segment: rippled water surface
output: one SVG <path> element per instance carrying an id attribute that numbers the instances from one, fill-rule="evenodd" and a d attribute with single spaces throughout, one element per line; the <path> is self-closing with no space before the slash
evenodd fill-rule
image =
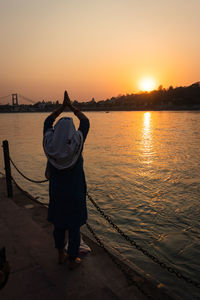
<path id="1" fill-rule="evenodd" d="M 200 262 L 199 258 L 200 248 L 200 162 L 200 112 L 91 112 L 86 114 L 90 118 L 91 128 L 84 149 L 84 156 L 85 170 L 89 193 L 99 205 L 115 222 L 120 228 L 140 245 L 158 258 L 196 281 L 200 281 Z M 27 176 L 38 180 L 43 179 L 46 160 L 43 153 L 42 144 L 42 132 L 43 122 L 48 114 L 42 113 L 17 113 L 15 114 L 1 114 L 0 124 L 1 128 L 1 140 L 8 139 L 10 146 L 10 154 L 16 164 Z M 124 240 L 108 225 L 88 201 L 89 217 L 89 222 L 106 243 L 113 247 L 146 272 L 165 284 L 170 290 L 172 294 L 183 299 L 198 299 L 199 290 L 183 282 L 161 268 Z M 32 184 L 24 180 L 13 170 L 14 175 L 20 185 L 43 202 L 48 202 L 48 185 Z M 1 170 L 3 169 L 2 152 L 1 155 Z"/>

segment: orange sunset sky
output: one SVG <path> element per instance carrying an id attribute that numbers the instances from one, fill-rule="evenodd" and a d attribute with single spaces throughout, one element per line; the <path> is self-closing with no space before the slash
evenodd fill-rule
<path id="1" fill-rule="evenodd" d="M 200 80 L 200 36 L 199 32 L 200 24 L 200 0 L 194 0 L 104 0 L 98 1 L 88 0 L 0 0 L 0 30 L 1 34 L 0 61 L 0 97 L 13 93 L 19 93 L 36 101 L 61 99 L 66 88 L 72 100 L 87 101 L 94 97 L 96 101 L 108 98 L 122 94 L 139 92 L 141 88 L 141 81 L 147 77 L 154 80 L 155 88 L 162 84 L 166 88 L 170 86 L 188 85 Z"/>

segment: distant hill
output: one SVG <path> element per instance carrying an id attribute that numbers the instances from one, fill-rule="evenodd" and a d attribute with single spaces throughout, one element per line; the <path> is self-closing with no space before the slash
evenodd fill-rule
<path id="1" fill-rule="evenodd" d="M 156 109 L 200 109 L 200 82 L 198 82 L 186 87 L 177 87 L 175 88 L 171 86 L 167 89 L 165 89 L 161 86 L 156 90 L 150 92 L 146 92 L 135 94 L 131 94 L 121 95 L 117 97 L 113 97 L 109 99 L 95 102 L 94 98 L 89 102 L 80 103 L 76 101 L 74 104 L 82 109 L 93 110 L 140 110 L 149 109 L 147 110 Z"/>

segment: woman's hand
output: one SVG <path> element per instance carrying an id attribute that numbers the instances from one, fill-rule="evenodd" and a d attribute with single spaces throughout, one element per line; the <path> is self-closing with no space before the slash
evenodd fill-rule
<path id="1" fill-rule="evenodd" d="M 66 106 L 71 107 L 71 101 L 68 95 L 67 91 L 65 91 L 64 94 L 63 106 L 66 107 Z"/>

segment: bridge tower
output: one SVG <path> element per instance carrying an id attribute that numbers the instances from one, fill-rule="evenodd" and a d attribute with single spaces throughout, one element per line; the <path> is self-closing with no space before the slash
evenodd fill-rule
<path id="1" fill-rule="evenodd" d="M 14 106 L 18 106 L 18 94 L 12 94 L 12 105 Z"/>

